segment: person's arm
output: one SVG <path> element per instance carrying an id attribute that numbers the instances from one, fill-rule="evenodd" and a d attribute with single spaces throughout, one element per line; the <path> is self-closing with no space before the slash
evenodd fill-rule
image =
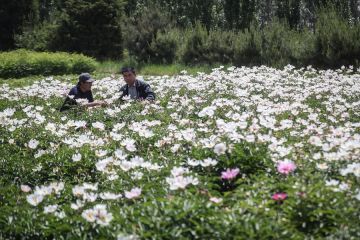
<path id="1" fill-rule="evenodd" d="M 123 97 L 128 95 L 127 85 L 123 85 L 120 89 L 121 90 L 119 90 L 121 94 L 119 98 L 120 101 L 123 101 Z"/>
<path id="2" fill-rule="evenodd" d="M 72 106 L 77 105 L 75 98 L 74 100 L 75 93 L 74 89 L 71 89 L 63 103 L 60 109 L 60 112 L 62 112 L 71 108 Z"/>
<path id="3" fill-rule="evenodd" d="M 105 106 L 108 104 L 104 101 L 97 101 L 99 100 L 83 104 L 82 106 L 85 107 L 90 107 L 101 106 Z"/>
<path id="4" fill-rule="evenodd" d="M 145 100 L 154 101 L 155 99 L 155 94 L 152 90 L 149 84 L 146 83 L 145 85 L 145 89 L 144 89 L 146 96 Z"/>

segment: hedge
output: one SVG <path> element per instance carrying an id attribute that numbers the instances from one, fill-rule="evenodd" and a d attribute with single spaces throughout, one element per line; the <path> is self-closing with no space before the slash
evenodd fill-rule
<path id="1" fill-rule="evenodd" d="M 43 76 L 51 75 L 74 74 L 78 74 L 82 72 L 94 72 L 97 62 L 92 58 L 79 54 L 73 54 L 61 52 L 52 53 L 48 52 L 37 52 L 20 49 L 13 51 L 0 53 L 0 78 L 15 78 L 24 77 L 32 75 L 45 75 Z"/>

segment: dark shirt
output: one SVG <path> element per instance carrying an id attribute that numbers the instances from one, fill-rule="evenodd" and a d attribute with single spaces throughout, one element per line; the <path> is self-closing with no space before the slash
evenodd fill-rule
<path id="1" fill-rule="evenodd" d="M 136 79 L 134 85 L 135 83 L 135 86 L 137 94 L 136 93 L 137 97 L 136 98 L 138 99 L 155 100 L 155 94 L 152 90 L 149 84 L 141 80 Z M 120 99 L 122 99 L 122 97 L 130 95 L 129 94 L 129 86 L 126 84 L 120 88 L 120 90 L 122 93 Z"/>
<path id="2" fill-rule="evenodd" d="M 83 92 L 81 91 L 79 86 L 74 86 L 70 91 L 61 108 L 60 107 L 60 111 L 63 111 L 71 108 L 71 106 L 76 105 L 77 105 L 76 99 L 87 99 L 89 103 L 90 102 L 94 102 L 93 96 L 91 91 L 85 92 Z M 68 97 L 70 96 L 73 96 L 73 98 Z"/>

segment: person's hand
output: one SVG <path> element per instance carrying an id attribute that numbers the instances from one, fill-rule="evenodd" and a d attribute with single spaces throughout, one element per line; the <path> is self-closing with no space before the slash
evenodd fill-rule
<path id="1" fill-rule="evenodd" d="M 105 101 L 99 101 L 99 105 L 102 107 L 104 107 L 108 106 L 108 103 Z"/>

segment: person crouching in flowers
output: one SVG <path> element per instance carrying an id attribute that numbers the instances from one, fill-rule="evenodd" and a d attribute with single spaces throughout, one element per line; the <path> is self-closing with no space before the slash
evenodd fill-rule
<path id="1" fill-rule="evenodd" d="M 134 68 L 132 67 L 124 67 L 120 69 L 126 84 L 120 88 L 121 95 L 120 98 L 122 101 L 123 97 L 127 96 L 131 99 L 143 100 L 154 101 L 155 99 L 155 95 L 151 88 L 149 84 L 143 81 L 136 78 L 136 73 Z"/>
<path id="2" fill-rule="evenodd" d="M 107 102 L 101 101 L 94 101 L 91 89 L 92 85 L 92 84 L 95 80 L 93 79 L 89 73 L 83 73 L 79 75 L 79 80 L 76 86 L 75 86 L 71 89 L 62 106 L 59 111 L 69 110 L 72 106 L 74 106 L 78 104 L 78 102 L 85 102 L 80 106 L 90 107 L 101 106 L 105 106 Z"/>

